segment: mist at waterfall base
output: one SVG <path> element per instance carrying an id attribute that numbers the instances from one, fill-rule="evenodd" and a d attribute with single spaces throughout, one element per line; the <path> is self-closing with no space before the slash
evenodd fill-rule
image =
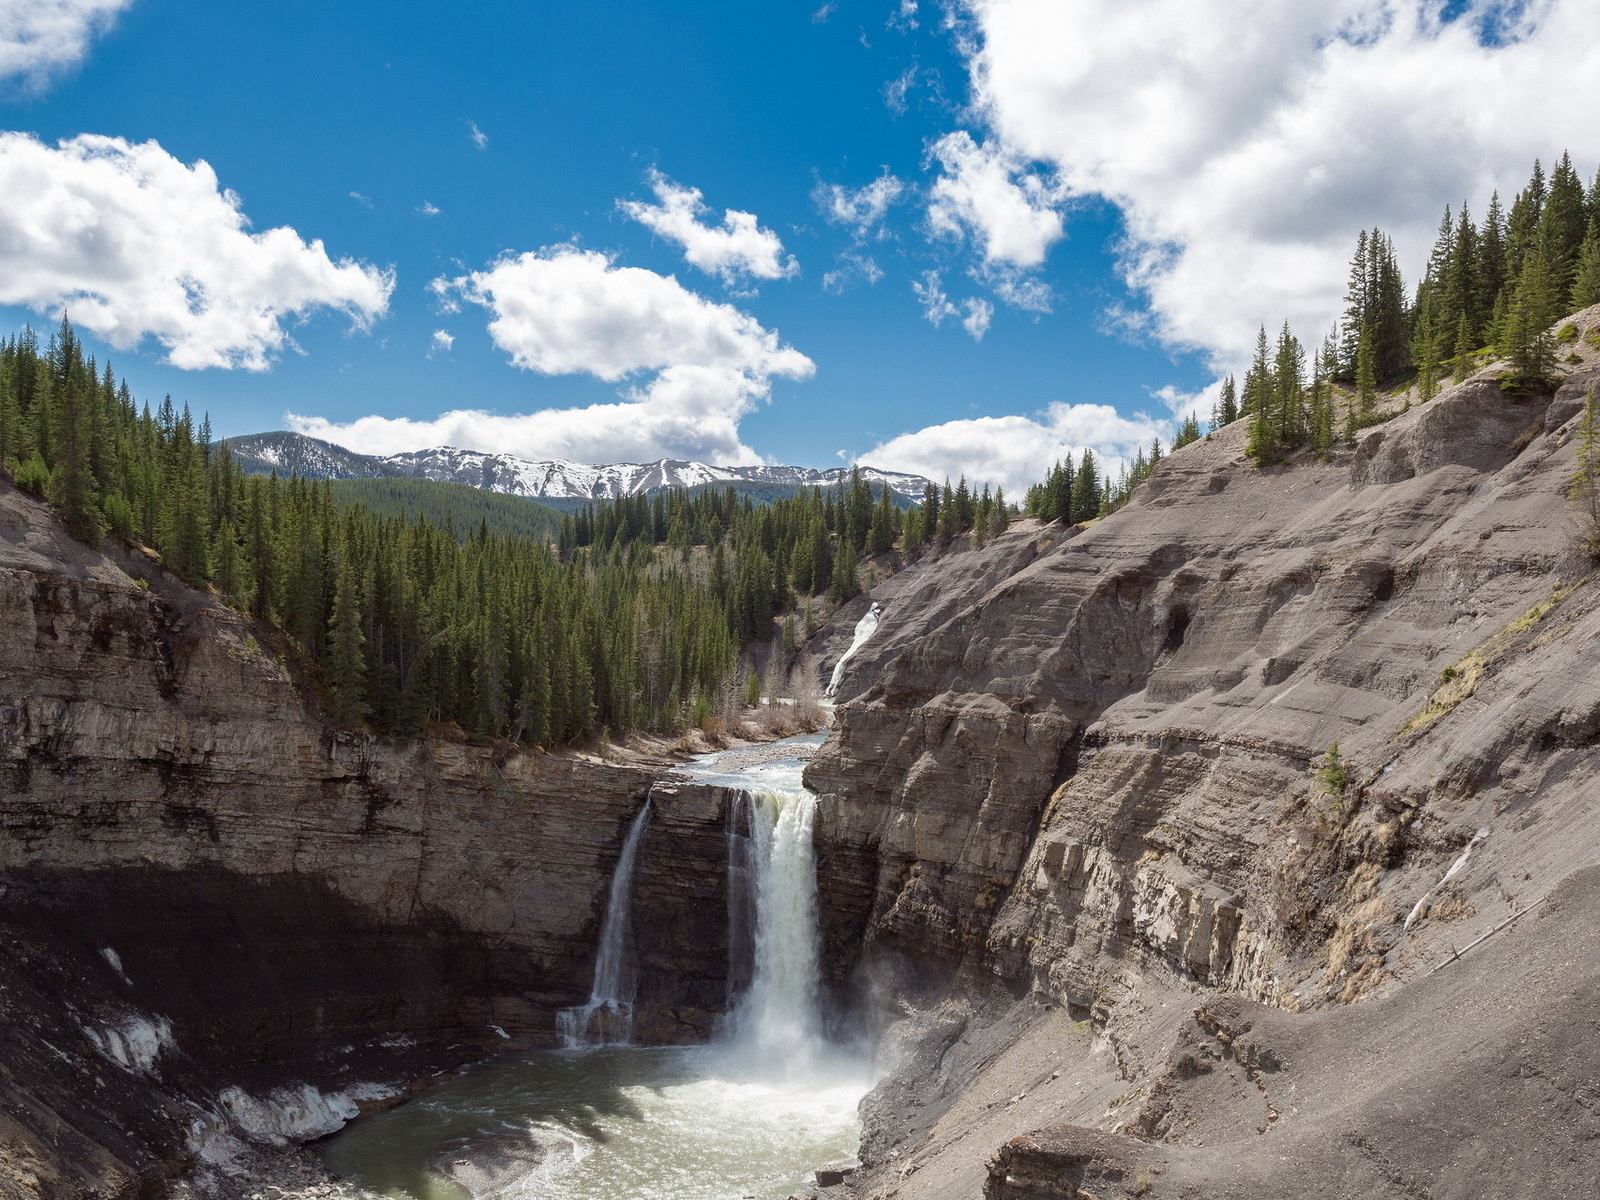
<path id="1" fill-rule="evenodd" d="M 854 1157 L 859 1136 L 856 1105 L 871 1083 L 865 1047 L 835 1045 L 825 1037 L 819 1012 L 815 865 L 810 843 L 816 799 L 801 787 L 802 756 L 724 769 L 737 752 L 706 756 L 685 771 L 697 781 L 744 790 L 744 804 L 729 826 L 730 945 L 746 961 L 721 1032 L 705 1047 L 643 1047 L 605 1043 L 629 1028 L 634 968 L 624 943 L 631 857 L 650 818 L 646 809 L 630 824 L 610 893 L 590 1003 L 567 1012 L 562 1028 L 576 1048 L 508 1055 L 469 1069 L 397 1109 L 356 1122 L 324 1145 L 325 1160 L 358 1194 L 438 1200 L 780 1200 L 804 1185 L 815 1167 Z M 790 755 L 809 755 L 822 735 L 788 739 Z"/>

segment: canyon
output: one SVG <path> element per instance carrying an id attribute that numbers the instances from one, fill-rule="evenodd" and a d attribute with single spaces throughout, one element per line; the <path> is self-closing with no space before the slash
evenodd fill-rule
<path id="1" fill-rule="evenodd" d="M 1511 396 L 1485 371 L 1359 435 L 1330 461 L 1249 466 L 1242 421 L 1168 456 L 1123 509 L 1083 527 L 1022 521 L 985 546 L 932 553 L 839 609 L 822 636 L 828 672 L 869 610 L 880 619 L 839 673 L 834 729 L 810 765 L 827 1006 L 834 1021 L 878 1036 L 881 1081 L 865 1102 L 861 1167 L 844 1186 L 857 1197 L 1575 1196 L 1593 1194 L 1600 1057 L 1593 922 L 1600 907 L 1600 586 L 1563 490 L 1576 465 L 1575 421 L 1600 369 L 1587 349 L 1552 395 Z M 330 726 L 277 634 L 178 582 L 138 549 L 76 545 L 41 503 L 0 483 L 0 948 L 0 1193 L 21 1196 L 249 1195 L 268 1181 L 323 1178 L 298 1144 L 497 1049 L 554 1044 L 558 1013 L 587 999 L 608 887 L 630 824 L 650 798 L 634 878 L 641 1042 L 705 1040 L 728 995 L 726 835 L 738 793 L 669 776 L 675 760 L 659 749 L 540 755 L 437 736 L 398 746 Z M 1316 777 L 1337 744 L 1343 784 Z"/>

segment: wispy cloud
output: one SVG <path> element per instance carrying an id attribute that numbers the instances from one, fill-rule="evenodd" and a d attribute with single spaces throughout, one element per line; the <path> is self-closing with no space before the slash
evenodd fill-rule
<path id="1" fill-rule="evenodd" d="M 912 64 L 892 80 L 886 83 L 882 90 L 885 106 L 896 115 L 904 115 L 909 105 L 909 93 L 918 80 L 919 70 L 917 64 Z"/>
<path id="2" fill-rule="evenodd" d="M 478 125 L 475 121 L 469 119 L 466 122 L 471 140 L 477 149 L 486 150 L 489 144 L 489 138 Z"/>
<path id="3" fill-rule="evenodd" d="M 90 40 L 108 30 L 119 13 L 130 6 L 133 0 L 0 0 L 0 80 L 19 80 L 33 88 L 41 88 L 51 75 L 75 65 L 86 54 Z"/>
<path id="4" fill-rule="evenodd" d="M 836 0 L 825 0 L 811 15 L 811 19 L 814 24 L 822 24 L 827 22 L 837 8 Z"/>
<path id="5" fill-rule="evenodd" d="M 420 215 L 429 216 L 441 215 L 442 210 L 426 200 L 414 210 Z"/>
<path id="6" fill-rule="evenodd" d="M 948 318 L 957 318 L 965 331 L 975 340 L 981 341 L 990 326 L 994 311 L 992 303 L 980 298 L 969 298 L 957 304 L 951 300 L 944 290 L 939 272 L 935 270 L 924 271 L 922 278 L 912 282 L 913 290 L 923 308 L 925 318 L 937 328 Z"/>
<path id="7" fill-rule="evenodd" d="M 848 227 L 858 241 L 865 240 L 878 230 L 890 206 L 905 193 L 905 184 L 885 168 L 880 176 L 862 187 L 851 189 L 839 184 L 820 184 L 813 190 L 813 200 L 829 222 Z"/>

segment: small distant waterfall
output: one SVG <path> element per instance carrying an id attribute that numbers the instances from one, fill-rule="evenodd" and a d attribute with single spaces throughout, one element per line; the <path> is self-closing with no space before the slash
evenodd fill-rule
<path id="1" fill-rule="evenodd" d="M 879 624 L 883 610 L 882 605 L 874 602 L 869 610 L 858 622 L 855 628 L 852 642 L 835 666 L 829 683 L 824 692 L 824 696 L 830 698 L 834 696 L 841 681 L 844 667 L 858 651 L 872 636 Z"/>
<path id="2" fill-rule="evenodd" d="M 632 882 L 638 850 L 650 814 L 648 799 L 632 822 L 611 881 L 590 996 L 585 1004 L 562 1010 L 557 1014 L 557 1030 L 565 1047 L 576 1048 L 584 1046 L 628 1044 L 631 1040 L 636 977 L 626 959 L 631 921 Z"/>
<path id="3" fill-rule="evenodd" d="M 822 1045 L 819 1009 L 819 933 L 815 857 L 812 836 L 817 797 L 803 789 L 773 789 L 743 793 L 746 832 L 730 834 L 730 869 L 737 863 L 744 869 L 730 871 L 730 983 L 744 974 L 737 961 L 742 945 L 750 956 L 748 987 L 735 1000 L 723 1041 L 751 1064 L 796 1066 L 812 1058 Z M 741 926 L 753 914 L 753 929 L 741 937 Z"/>

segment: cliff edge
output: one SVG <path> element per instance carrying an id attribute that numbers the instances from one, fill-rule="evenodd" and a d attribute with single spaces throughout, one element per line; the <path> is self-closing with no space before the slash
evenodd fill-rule
<path id="1" fill-rule="evenodd" d="M 869 1101 L 861 1196 L 1577 1196 L 1600 1184 L 1593 1096 L 1596 955 L 1584 933 L 1600 878 L 1600 589 L 1564 490 L 1574 470 L 1574 423 L 1599 373 L 1591 353 L 1551 395 L 1507 396 L 1487 371 L 1360 435 L 1352 451 L 1260 471 L 1244 460 L 1244 421 L 1169 456 L 1125 508 L 1083 528 L 1021 524 L 981 551 L 956 554 L 901 578 L 875 637 L 848 666 L 835 732 L 806 774 L 823 799 L 819 835 L 827 943 L 837 977 L 892 1023 L 886 1059 L 900 1064 Z M 1485 1191 L 1481 1172 L 1495 1162 L 1505 1177 Z"/>

